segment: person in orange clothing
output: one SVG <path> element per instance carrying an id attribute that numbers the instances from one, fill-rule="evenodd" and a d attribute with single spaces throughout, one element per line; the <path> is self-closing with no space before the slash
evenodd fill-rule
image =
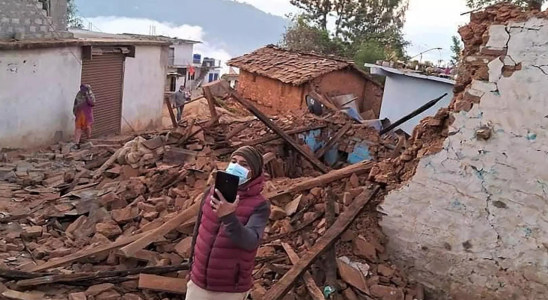
<path id="1" fill-rule="evenodd" d="M 83 132 L 85 132 L 87 139 L 91 138 L 92 127 L 93 123 L 93 108 L 95 105 L 96 100 L 90 85 L 82 84 L 79 91 L 76 96 L 73 107 L 73 112 L 76 118 L 75 125 L 74 143 L 79 146 L 80 140 Z"/>

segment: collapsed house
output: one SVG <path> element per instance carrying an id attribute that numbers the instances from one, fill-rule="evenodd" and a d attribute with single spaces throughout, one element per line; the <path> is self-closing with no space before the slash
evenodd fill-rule
<path id="1" fill-rule="evenodd" d="M 546 153 L 546 57 L 547 13 L 524 12 L 519 8 L 505 3 L 472 13 L 470 24 L 459 29 L 466 47 L 452 105 L 421 121 L 408 141 L 382 135 L 345 115 L 332 112 L 323 118 L 302 112 L 268 117 L 253 104 L 232 90 L 226 100 L 212 99 L 210 86 L 204 87 L 210 117 L 205 120 L 191 119 L 183 126 L 164 131 L 144 133 L 136 137 L 97 140 L 77 151 L 62 143 L 37 151 L 11 151 L 0 154 L 0 278 L 0 296 L 9 299 L 184 299 L 191 236 L 202 192 L 211 181 L 212 171 L 225 169 L 229 152 L 242 145 L 256 145 L 264 154 L 266 172 L 271 176 L 263 194 L 272 202 L 272 213 L 256 261 L 251 299 L 324 299 L 326 295 L 350 300 L 359 299 L 391 300 L 426 299 L 423 283 L 432 299 L 544 299 L 546 294 L 545 187 L 548 178 L 544 169 Z M 370 159 L 355 164 L 340 156 L 333 169 L 323 161 L 329 149 L 360 137 L 370 147 Z M 231 119 L 216 104 L 248 110 L 254 118 L 233 122 L 219 122 Z M 313 139 L 324 144 L 318 149 L 310 148 L 309 134 L 318 129 L 323 132 Z"/>
<path id="2" fill-rule="evenodd" d="M 227 65 L 239 68 L 240 72 L 237 89 L 242 96 L 257 103 L 259 108 L 268 113 L 274 114 L 307 108 L 307 98 L 312 98 L 318 101 L 326 102 L 323 98 L 349 95 L 353 95 L 348 98 L 343 98 L 339 101 L 331 101 L 339 108 L 349 102 L 354 102 L 356 111 L 366 120 L 379 118 L 382 99 L 382 86 L 378 83 L 368 74 L 359 69 L 353 62 L 340 58 L 288 50 L 270 45 L 253 52 L 230 60 Z"/>

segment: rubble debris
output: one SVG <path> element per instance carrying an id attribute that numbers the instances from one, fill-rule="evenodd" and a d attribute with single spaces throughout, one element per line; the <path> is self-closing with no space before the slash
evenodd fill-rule
<path id="1" fill-rule="evenodd" d="M 311 274 L 307 271 L 303 273 L 303 277 L 306 286 L 312 299 L 316 300 L 320 300 L 324 299 L 324 296 L 322 292 L 316 284 Z M 297 264 L 300 259 L 298 255 L 294 251 L 290 245 L 286 243 L 282 243 L 282 245 L 284 249 L 287 253 L 290 259 L 292 264 Z"/>
<path id="2" fill-rule="evenodd" d="M 245 100 L 235 92 L 233 90 L 232 96 L 240 103 L 245 107 L 277 134 L 285 140 L 289 144 L 300 154 L 310 162 L 317 169 L 325 174 L 329 171 L 323 164 L 309 153 L 307 152 L 282 130 L 273 123 L 270 119 L 251 104 Z"/>
<path id="3" fill-rule="evenodd" d="M 348 210 L 341 214 L 333 226 L 328 229 L 325 233 L 305 255 L 301 257 L 298 263 L 293 266 L 291 270 L 286 273 L 271 289 L 264 299 L 279 299 L 288 292 L 296 279 L 303 274 L 306 270 L 328 247 L 332 245 L 335 241 L 348 227 L 371 198 L 378 192 L 379 188 L 377 187 L 368 193 L 364 193 L 358 197 Z"/>
<path id="4" fill-rule="evenodd" d="M 169 131 L 153 132 L 120 138 L 115 141 L 96 140 L 84 149 L 75 150 L 65 144 L 54 145 L 48 149 L 10 154 L 0 167 L 4 176 L 0 180 L 0 249 L 4 249 L 0 256 L 9 272 L 0 268 L 0 276 L 8 281 L 13 291 L 25 294 L 47 287 L 64 287 L 39 296 L 55 299 L 81 299 L 89 287 L 112 283 L 114 287 L 93 292 L 95 299 L 154 299 L 157 294 L 182 292 L 186 285 L 182 284 L 190 252 L 190 244 L 201 198 L 215 171 L 226 168 L 228 154 L 241 145 L 253 143 L 268 157 L 266 168 L 269 178 L 264 193 L 272 202 L 275 213 L 267 228 L 256 260 L 255 281 L 251 296 L 255 299 L 268 299 L 286 275 L 295 278 L 295 269 L 307 261 L 305 269 L 310 275 L 307 286 L 317 285 L 314 294 L 319 300 L 324 270 L 312 264 L 316 258 L 329 249 L 345 252 L 351 247 L 347 236 L 337 247 L 331 247 L 342 233 L 357 232 L 361 235 L 371 233 L 360 230 L 334 232 L 344 220 L 345 227 L 352 222 L 344 216 L 357 214 L 364 205 L 363 192 L 369 193 L 367 178 L 375 160 L 382 160 L 392 154 L 396 138 L 389 135 L 382 138 L 376 130 L 359 124 L 351 124 L 346 116 L 340 114 L 319 118 L 306 113 L 270 118 L 275 127 L 282 131 L 310 156 L 343 130 L 345 132 L 331 148 L 341 154 L 333 166 L 334 170 L 323 175 L 291 147 L 278 133 L 247 113 L 239 114 L 244 122 L 227 122 L 216 106 L 220 116 L 218 124 L 208 121 L 190 120 Z M 367 145 L 370 154 L 369 161 L 353 164 L 345 159 L 360 145 Z M 287 297 L 307 298 L 308 290 L 299 281 Z M 336 189 L 332 207 L 326 205 L 326 189 Z M 292 267 L 291 258 L 285 250 L 290 249 L 303 259 Z M 326 210 L 332 209 L 335 217 L 333 227 L 327 219 Z M 307 150 L 310 141 L 321 146 Z M 343 201 L 343 191 L 348 193 L 346 207 Z M 395 269 L 394 278 L 401 278 L 399 271 Z M 163 286 L 166 282 L 177 282 L 173 285 Z M 367 214 L 377 214 L 368 208 Z"/>

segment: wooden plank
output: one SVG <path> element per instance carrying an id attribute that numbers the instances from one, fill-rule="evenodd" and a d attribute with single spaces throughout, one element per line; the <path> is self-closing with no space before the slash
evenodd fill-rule
<path id="1" fill-rule="evenodd" d="M 120 249 L 119 253 L 123 256 L 129 258 L 135 255 L 138 251 L 143 249 L 154 242 L 164 237 L 168 233 L 176 229 L 180 225 L 189 220 L 197 215 L 200 208 L 200 201 L 196 201 L 191 207 L 178 214 L 178 215 L 164 223 L 163 225 L 141 237 L 130 244 Z"/>
<path id="2" fill-rule="evenodd" d="M 92 272 L 68 274 L 52 275 L 18 281 L 16 285 L 19 287 L 31 287 L 55 283 L 69 283 L 87 281 L 113 277 L 123 277 L 138 274 L 165 274 L 189 269 L 188 263 L 184 263 L 183 265 L 172 266 L 148 267 L 117 271 L 106 271 Z"/>
<path id="3" fill-rule="evenodd" d="M 223 155 L 228 154 L 233 152 L 235 147 L 248 146 L 253 146 L 270 142 L 271 142 L 282 138 L 278 135 L 270 135 L 265 137 L 257 139 L 250 140 L 236 143 L 233 144 L 231 148 L 227 148 L 219 149 L 215 151 L 217 155 Z M 314 126 L 306 127 L 285 131 L 287 135 L 292 135 L 302 133 L 327 127 L 327 125 L 316 125 Z"/>
<path id="4" fill-rule="evenodd" d="M 186 294 L 187 286 L 187 280 L 183 278 L 177 278 L 146 274 L 140 274 L 138 284 L 138 288 L 143 289 L 178 294 Z"/>
<path id="5" fill-rule="evenodd" d="M 326 232 L 323 236 L 318 239 L 316 243 L 306 254 L 302 256 L 298 263 L 293 266 L 269 291 L 262 300 L 279 300 L 287 294 L 294 284 L 298 277 L 302 276 L 304 273 L 319 256 L 332 245 L 333 245 L 340 236 L 350 225 L 356 218 L 363 209 L 369 200 L 375 196 L 379 190 L 378 186 L 369 192 L 370 193 L 365 192 L 359 195 L 349 207 L 344 211 L 330 228 Z"/>
<path id="6" fill-rule="evenodd" d="M 319 159 L 337 143 L 352 127 L 352 123 L 349 122 L 332 138 L 328 141 L 326 145 L 318 150 L 315 154 L 315 157 Z"/>
<path id="7" fill-rule="evenodd" d="M 37 272 L 69 264 L 76 261 L 104 252 L 116 249 L 122 247 L 131 243 L 147 235 L 147 233 L 142 233 L 131 237 L 123 238 L 119 240 L 112 243 L 95 247 L 91 249 L 81 250 L 77 252 L 62 258 L 56 259 L 51 260 L 41 265 L 35 266 L 30 267 L 24 271 Z"/>
<path id="8" fill-rule="evenodd" d="M 332 171 L 328 173 L 296 184 L 291 187 L 268 193 L 264 195 L 266 198 L 271 199 L 283 195 L 302 191 L 311 189 L 318 186 L 322 186 L 332 182 L 338 180 L 351 176 L 353 174 L 362 174 L 370 171 L 374 164 L 373 162 L 367 161 L 362 161 L 362 162 L 348 166 L 344 168 L 338 170 Z"/>
<path id="9" fill-rule="evenodd" d="M 336 251 L 335 246 L 331 246 L 327 251 L 324 258 L 325 266 L 326 281 L 329 286 L 333 287 L 336 291 L 340 291 L 340 287 L 337 281 L 337 274 Z M 326 215 L 326 223 L 328 229 L 335 223 L 336 219 L 335 207 L 337 199 L 337 197 L 329 187 L 326 192 L 327 196 L 325 205 Z"/>
<path id="10" fill-rule="evenodd" d="M 173 127 L 173 128 L 177 128 L 178 126 L 178 122 L 177 124 L 176 118 L 174 114 L 172 106 L 168 98 L 170 96 L 163 98 L 166 100 L 164 101 L 168 109 L 168 110 Z"/>
<path id="11" fill-rule="evenodd" d="M 215 99 L 211 91 L 210 86 L 204 86 L 203 89 L 204 97 L 208 100 L 208 104 L 211 116 L 211 120 L 217 120 L 217 112 L 215 106 Z"/>
<path id="12" fill-rule="evenodd" d="M 305 285 L 309 292 L 309 295 L 315 300 L 324 300 L 325 298 L 322 292 L 316 284 L 310 272 L 306 271 L 303 275 L 303 279 L 305 283 Z M 290 245 L 286 243 L 282 243 L 283 248 L 287 253 L 289 258 L 293 265 L 297 264 L 299 262 L 300 258 Z"/>
<path id="13" fill-rule="evenodd" d="M 261 138 L 243 142 L 240 146 L 252 146 L 260 144 L 262 144 L 276 140 L 282 138 L 278 135 L 273 135 Z M 314 130 L 321 129 L 322 129 L 328 126 L 326 125 L 317 125 L 315 126 L 307 127 L 290 130 L 284 132 L 288 135 L 291 135 L 298 134 Z"/>
<path id="14" fill-rule="evenodd" d="M 232 91 L 232 96 L 241 104 L 260 120 L 268 127 L 271 129 L 289 144 L 293 148 L 301 155 L 307 160 L 318 170 L 325 174 L 329 172 L 329 169 L 324 165 L 316 158 L 306 151 L 293 139 L 281 129 L 270 120 L 270 119 L 254 106 L 250 103 L 242 98 L 236 91 Z"/>

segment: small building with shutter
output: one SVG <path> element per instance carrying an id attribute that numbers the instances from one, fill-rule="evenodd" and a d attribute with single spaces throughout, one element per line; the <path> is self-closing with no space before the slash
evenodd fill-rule
<path id="1" fill-rule="evenodd" d="M 169 42 L 128 36 L 99 33 L 82 30 L 60 31 L 65 35 L 55 39 L 47 38 L 32 38 L 15 41 L 11 38 L 0 38 L 0 148 L 27 148 L 40 146 L 71 139 L 74 131 L 73 102 L 81 84 L 90 84 L 96 97 L 96 105 L 94 109 L 93 137 L 121 134 L 152 129 L 161 126 L 168 57 Z M 53 33 L 58 29 L 51 28 Z"/>

